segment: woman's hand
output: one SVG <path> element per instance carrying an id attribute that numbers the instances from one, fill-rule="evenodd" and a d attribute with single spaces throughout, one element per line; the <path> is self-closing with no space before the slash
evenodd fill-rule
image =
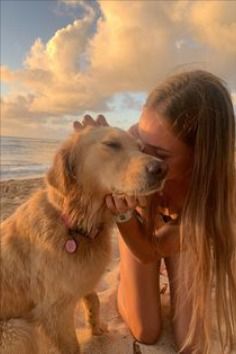
<path id="1" fill-rule="evenodd" d="M 122 196 L 107 195 L 105 200 L 108 208 L 111 212 L 113 215 L 117 215 L 125 213 L 132 211 L 137 210 L 138 214 L 142 215 L 142 209 L 146 207 L 147 203 L 147 199 L 144 197 L 124 196 L 120 197 Z"/>
<path id="2" fill-rule="evenodd" d="M 104 116 L 100 114 L 101 115 L 98 115 L 96 119 L 94 119 L 89 115 L 88 114 L 83 117 L 82 122 L 76 121 L 73 122 L 74 130 L 78 131 L 88 126 L 92 126 L 96 127 L 101 126 L 109 126 L 109 125 L 106 120 Z"/>
<path id="3" fill-rule="evenodd" d="M 129 197 L 128 196 L 124 197 L 122 197 L 109 195 L 107 196 L 106 197 L 106 204 L 108 208 L 112 213 L 112 214 L 116 215 L 121 213 L 125 213 L 130 210 L 134 210 L 137 207 L 138 203 L 137 199 L 134 197 L 133 196 Z"/>
<path id="4" fill-rule="evenodd" d="M 159 224 L 159 226 L 155 233 L 155 240 L 152 247 L 156 247 L 157 254 L 161 257 L 168 257 L 180 252 L 180 244 L 179 225 L 175 222 L 171 222 L 169 223 L 162 223 L 162 225 Z M 109 195 L 106 198 L 106 205 L 113 215 L 117 216 L 117 215 L 129 212 L 131 210 L 136 210 L 134 209 L 142 210 L 141 208 L 139 209 L 141 203 L 144 207 L 145 199 L 141 200 L 134 197 L 121 197 Z M 141 236 L 144 237 L 144 235 Z"/>

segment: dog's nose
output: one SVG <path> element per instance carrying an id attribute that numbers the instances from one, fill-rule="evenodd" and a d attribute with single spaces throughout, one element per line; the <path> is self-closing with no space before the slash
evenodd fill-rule
<path id="1" fill-rule="evenodd" d="M 155 178 L 162 179 L 166 176 L 168 169 L 168 168 L 167 164 L 163 161 L 154 160 L 156 161 L 154 161 L 149 162 L 146 166 L 146 170 L 149 176 L 151 176 Z"/>

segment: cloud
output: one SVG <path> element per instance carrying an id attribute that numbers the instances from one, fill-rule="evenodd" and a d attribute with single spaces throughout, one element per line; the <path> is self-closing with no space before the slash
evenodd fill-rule
<path id="1" fill-rule="evenodd" d="M 236 48 L 235 43 L 236 39 L 236 5 L 234 1 L 220 1 L 214 2 L 206 2 L 203 7 L 202 3 L 196 2 L 193 5 L 191 11 L 191 22 L 193 25 L 196 38 L 200 41 L 208 45 L 213 49 L 219 50 L 221 47 L 225 52 L 225 54 L 229 53 L 236 54 Z"/>
<path id="2" fill-rule="evenodd" d="M 171 2 L 161 1 L 131 1 L 127 2 L 115 1 L 86 2 L 65 0 L 64 3 L 69 6 L 83 6 L 84 15 L 66 27 L 59 29 L 49 41 L 44 43 L 40 38 L 36 39 L 26 56 L 23 69 L 13 71 L 7 67 L 1 67 L 2 79 L 14 88 L 21 88 L 21 94 L 17 93 L 17 89 L 13 89 L 14 95 L 4 96 L 3 109 L 6 120 L 19 116 L 28 121 L 31 117 L 34 121 L 47 117 L 63 117 L 67 115 L 78 115 L 88 110 L 99 111 L 105 111 L 110 109 L 109 103 L 114 95 L 125 94 L 126 99 L 121 100 L 123 108 L 137 105 L 133 96 L 137 93 L 149 91 L 160 80 L 184 67 L 191 68 L 201 68 L 209 70 L 225 79 L 234 90 L 236 86 L 235 66 L 236 58 L 236 1 L 213 1 L 209 2 L 184 0 Z"/>

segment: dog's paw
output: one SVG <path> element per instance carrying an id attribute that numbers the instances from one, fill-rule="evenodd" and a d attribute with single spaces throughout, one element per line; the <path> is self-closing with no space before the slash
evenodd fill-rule
<path id="1" fill-rule="evenodd" d="M 108 333 L 108 325 L 106 323 L 102 322 L 100 322 L 97 326 L 93 326 L 91 329 L 92 333 L 92 335 L 96 336 L 100 336 L 106 333 Z"/>

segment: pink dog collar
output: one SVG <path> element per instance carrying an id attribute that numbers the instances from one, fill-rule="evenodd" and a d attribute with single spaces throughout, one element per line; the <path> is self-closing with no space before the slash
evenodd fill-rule
<path id="1" fill-rule="evenodd" d="M 83 229 L 78 227 L 74 228 L 72 228 L 69 218 L 64 214 L 61 215 L 61 220 L 68 231 L 68 233 L 70 237 L 65 243 L 64 247 L 66 251 L 67 252 L 71 254 L 75 253 L 77 250 L 79 245 L 79 241 L 78 236 L 89 238 L 87 239 L 95 239 L 103 229 L 103 224 L 96 228 L 93 228 L 89 233 L 84 230 Z"/>

